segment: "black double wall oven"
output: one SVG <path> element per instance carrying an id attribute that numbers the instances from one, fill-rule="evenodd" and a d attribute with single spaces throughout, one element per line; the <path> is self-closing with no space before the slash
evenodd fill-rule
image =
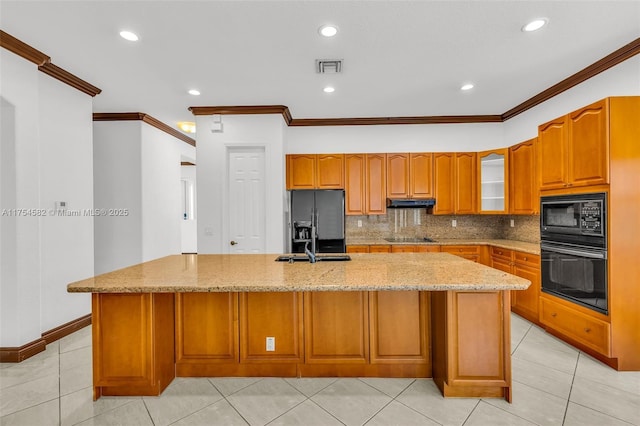
<path id="1" fill-rule="evenodd" d="M 549 196 L 541 197 L 541 271 L 542 291 L 570 301 L 604 314 L 608 314 L 607 257 L 607 229 L 606 212 L 607 200 L 606 193 Z"/>

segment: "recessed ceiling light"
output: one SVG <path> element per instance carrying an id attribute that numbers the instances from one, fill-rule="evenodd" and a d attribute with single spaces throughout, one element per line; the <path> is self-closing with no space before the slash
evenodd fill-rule
<path id="1" fill-rule="evenodd" d="M 195 89 L 192 89 L 188 91 L 189 94 L 195 96 L 197 96 L 201 94 L 200 91 L 199 91 Z"/>
<path id="2" fill-rule="evenodd" d="M 522 27 L 522 31 L 526 32 L 530 32 L 535 31 L 541 28 L 547 24 L 548 20 L 545 18 L 540 18 L 532 21 Z"/>
<path id="3" fill-rule="evenodd" d="M 178 122 L 177 124 L 180 129 L 185 132 L 190 133 L 195 133 L 196 131 L 196 127 L 195 122 Z"/>
<path id="4" fill-rule="evenodd" d="M 140 39 L 139 38 L 134 32 L 124 30 L 119 33 L 121 37 L 129 41 L 137 41 Z"/>
<path id="5" fill-rule="evenodd" d="M 460 87 L 460 90 L 465 91 L 467 91 L 473 88 L 474 86 L 473 84 L 469 83 L 465 84 Z"/>
<path id="6" fill-rule="evenodd" d="M 320 27 L 318 31 L 322 36 L 327 37 L 332 37 L 336 35 L 338 31 L 337 27 L 333 25 L 325 25 L 321 27 Z"/>
<path id="7" fill-rule="evenodd" d="M 326 93 L 333 93 L 335 90 L 336 89 L 330 86 L 328 86 L 323 89 L 323 91 Z"/>

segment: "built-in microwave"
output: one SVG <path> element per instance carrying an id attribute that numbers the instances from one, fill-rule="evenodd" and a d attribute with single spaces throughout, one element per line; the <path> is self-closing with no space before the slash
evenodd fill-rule
<path id="1" fill-rule="evenodd" d="M 562 242 L 597 247 L 606 248 L 606 193 L 596 193 L 552 196 L 541 197 L 540 221 L 541 225 L 541 240 Z"/>

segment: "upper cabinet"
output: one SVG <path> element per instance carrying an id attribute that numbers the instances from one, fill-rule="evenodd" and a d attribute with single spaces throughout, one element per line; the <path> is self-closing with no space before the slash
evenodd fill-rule
<path id="1" fill-rule="evenodd" d="M 429 153 L 403 153 L 395 154 L 387 154 L 387 197 L 392 198 L 433 198 L 433 172 L 432 168 L 433 154 Z"/>
<path id="2" fill-rule="evenodd" d="M 295 154 L 286 156 L 286 187 L 288 190 L 299 189 L 344 189 L 344 154 Z"/>
<path id="3" fill-rule="evenodd" d="M 345 170 L 345 213 L 348 215 L 360 215 L 383 214 L 386 212 L 386 154 L 345 154 L 344 158 Z"/>
<path id="4" fill-rule="evenodd" d="M 477 212 L 476 187 L 476 153 L 471 152 L 469 153 L 433 153 L 434 183 L 434 194 L 436 201 L 433 211 L 434 214 L 473 214 Z"/>
<path id="5" fill-rule="evenodd" d="M 509 210 L 511 214 L 534 214 L 539 212 L 539 198 L 536 162 L 536 145 L 537 139 L 534 138 L 509 148 Z"/>
<path id="6" fill-rule="evenodd" d="M 480 198 L 479 209 L 479 213 L 486 213 L 495 214 L 508 213 L 508 179 L 509 161 L 508 148 L 482 152 L 478 153 L 478 168 L 479 178 L 478 193 Z"/>
<path id="7" fill-rule="evenodd" d="M 588 186 L 609 183 L 608 106 L 607 99 L 605 99 L 539 126 L 538 139 L 540 164 L 538 168 L 540 175 L 540 189 L 544 190 Z"/>

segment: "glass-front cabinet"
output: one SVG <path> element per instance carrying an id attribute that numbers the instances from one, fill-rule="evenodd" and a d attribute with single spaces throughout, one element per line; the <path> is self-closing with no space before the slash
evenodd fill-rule
<path id="1" fill-rule="evenodd" d="M 478 180 L 479 210 L 480 213 L 489 213 L 493 214 L 508 213 L 508 178 L 507 174 L 508 168 L 508 149 L 499 149 L 497 150 L 487 151 L 478 153 L 478 170 L 479 176 Z"/>

